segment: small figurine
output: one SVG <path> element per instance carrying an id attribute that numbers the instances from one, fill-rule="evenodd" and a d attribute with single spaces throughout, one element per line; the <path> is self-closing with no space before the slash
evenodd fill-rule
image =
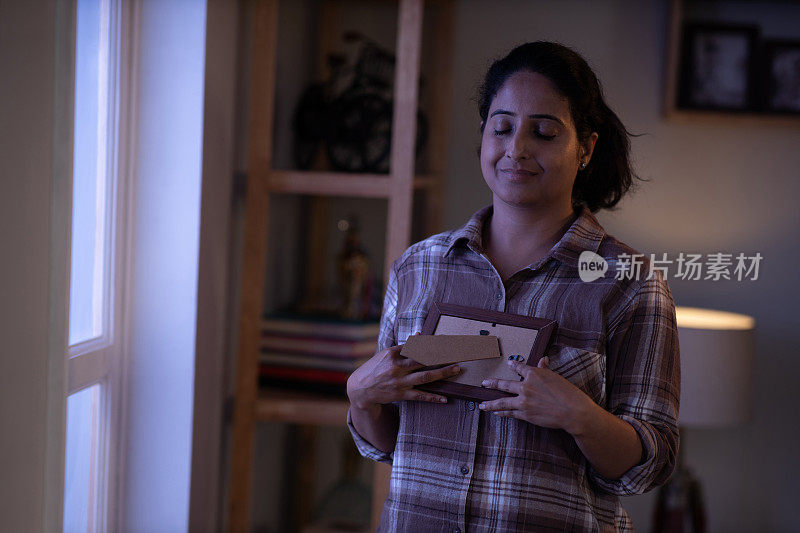
<path id="1" fill-rule="evenodd" d="M 343 295 L 343 302 L 341 310 L 343 318 L 354 320 L 364 320 L 369 317 L 374 289 L 374 280 L 370 272 L 370 261 L 368 256 L 361 246 L 357 220 L 351 216 L 348 220 L 340 221 L 339 228 L 346 232 L 343 249 L 339 256 L 338 262 L 340 287 Z"/>

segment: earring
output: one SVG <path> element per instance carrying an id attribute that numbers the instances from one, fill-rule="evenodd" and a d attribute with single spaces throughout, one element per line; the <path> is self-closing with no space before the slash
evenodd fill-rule
<path id="1" fill-rule="evenodd" d="M 580 169 L 583 170 L 587 167 L 587 162 L 584 161 L 580 163 Z"/>

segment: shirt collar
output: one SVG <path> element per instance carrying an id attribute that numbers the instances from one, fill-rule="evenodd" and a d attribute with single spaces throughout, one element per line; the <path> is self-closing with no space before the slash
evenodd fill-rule
<path id="1" fill-rule="evenodd" d="M 580 254 L 586 250 L 596 253 L 602 240 L 606 236 L 606 232 L 586 205 L 581 205 L 576 219 L 558 242 L 539 263 L 540 264 L 552 257 L 567 265 L 577 268 Z M 451 234 L 445 256 L 449 255 L 455 246 L 465 242 L 469 249 L 479 254 L 483 253 L 482 238 L 482 231 L 485 220 L 492 215 L 493 209 L 492 205 L 488 205 L 475 213 L 464 226 L 456 230 Z M 534 266 L 529 264 L 529 268 Z"/>

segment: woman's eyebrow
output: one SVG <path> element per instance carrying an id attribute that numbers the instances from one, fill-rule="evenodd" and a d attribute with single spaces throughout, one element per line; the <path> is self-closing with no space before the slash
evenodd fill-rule
<path id="1" fill-rule="evenodd" d="M 547 114 L 532 114 L 527 117 L 531 119 L 547 119 L 555 121 L 562 125 L 565 125 L 563 121 L 555 116 Z M 512 116 L 516 116 L 516 113 L 505 110 L 499 109 L 490 114 L 490 118 L 496 115 L 500 114 L 504 114 Z"/>

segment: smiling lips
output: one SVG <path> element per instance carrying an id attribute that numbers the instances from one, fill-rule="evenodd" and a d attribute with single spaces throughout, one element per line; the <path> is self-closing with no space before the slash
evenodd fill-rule
<path id="1" fill-rule="evenodd" d="M 528 179 L 538 174 L 535 172 L 520 168 L 508 168 L 506 169 L 500 169 L 501 172 L 505 174 L 511 179 L 517 179 L 521 180 L 524 179 Z"/>

